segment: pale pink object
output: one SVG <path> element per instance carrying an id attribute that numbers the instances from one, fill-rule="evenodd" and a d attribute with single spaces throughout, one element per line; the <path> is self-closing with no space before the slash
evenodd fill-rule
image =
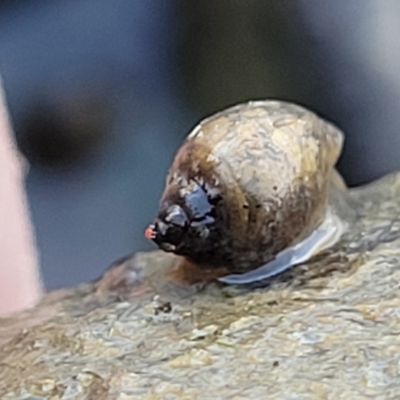
<path id="1" fill-rule="evenodd" d="M 38 255 L 32 226 L 30 220 L 27 199 L 24 187 L 24 180 L 28 165 L 18 152 L 13 135 L 2 91 L 0 89 L 0 315 L 6 314 L 33 306 L 39 299 L 43 291 L 38 264 Z"/>

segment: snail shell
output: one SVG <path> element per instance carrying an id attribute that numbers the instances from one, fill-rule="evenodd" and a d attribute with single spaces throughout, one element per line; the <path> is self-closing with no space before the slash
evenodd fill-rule
<path id="1" fill-rule="evenodd" d="M 229 274 L 220 280 L 230 283 L 245 283 L 274 275 L 295 264 L 306 260 L 316 253 L 336 242 L 340 236 L 343 226 L 328 204 L 329 194 L 334 181 L 344 185 L 333 167 L 342 149 L 343 135 L 337 128 L 301 106 L 281 101 L 253 101 L 229 108 L 204 120 L 194 128 L 178 151 L 168 174 L 157 217 L 146 233 L 161 249 L 183 256 L 193 264 L 206 270 L 224 268 Z"/>

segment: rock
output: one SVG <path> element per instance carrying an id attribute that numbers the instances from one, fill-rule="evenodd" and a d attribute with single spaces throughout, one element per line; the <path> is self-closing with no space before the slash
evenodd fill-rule
<path id="1" fill-rule="evenodd" d="M 225 398 L 234 399 L 319 399 L 400 398 L 399 372 L 400 358 L 400 295 L 400 174 L 393 174 L 369 185 L 349 191 L 359 216 L 337 245 L 303 265 L 296 266 L 285 273 L 261 284 L 244 287 L 227 286 L 217 283 L 185 287 L 172 282 L 166 274 L 177 260 L 173 256 L 160 252 L 140 253 L 118 262 L 97 282 L 48 294 L 35 309 L 0 319 L 0 397 L 5 400 L 14 399 L 208 399 Z"/>

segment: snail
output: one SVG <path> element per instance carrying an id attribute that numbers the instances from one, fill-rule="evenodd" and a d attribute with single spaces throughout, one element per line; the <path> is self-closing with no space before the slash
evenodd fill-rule
<path id="1" fill-rule="evenodd" d="M 336 243 L 343 233 L 345 225 L 331 204 L 332 193 L 346 190 L 344 182 L 334 167 L 342 149 L 343 135 L 339 129 L 301 106 L 283 101 L 266 100 L 262 101 L 252 101 L 234 106 L 205 119 L 194 128 L 176 154 L 168 174 L 158 213 L 154 223 L 146 229 L 146 238 L 153 240 L 160 249 L 182 256 L 202 271 L 223 270 L 225 275 L 217 278 L 226 283 L 241 284 L 265 279 L 280 273 L 292 266 L 306 261 L 316 254 Z"/>

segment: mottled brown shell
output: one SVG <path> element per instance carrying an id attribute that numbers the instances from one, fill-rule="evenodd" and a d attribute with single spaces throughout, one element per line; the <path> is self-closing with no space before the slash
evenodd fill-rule
<path id="1" fill-rule="evenodd" d="M 176 156 L 167 179 L 167 185 L 163 198 L 169 197 L 175 190 L 189 185 L 192 178 L 206 182 L 211 190 L 217 190 L 222 194 L 225 216 L 224 239 L 220 246 L 228 246 L 235 255 L 235 265 L 231 270 L 242 272 L 256 267 L 272 259 L 278 252 L 308 236 L 321 222 L 325 215 L 329 188 L 334 165 L 341 151 L 343 139 L 341 132 L 335 127 L 304 108 L 290 103 L 279 101 L 254 101 L 229 108 L 202 121 L 190 134 Z"/>

